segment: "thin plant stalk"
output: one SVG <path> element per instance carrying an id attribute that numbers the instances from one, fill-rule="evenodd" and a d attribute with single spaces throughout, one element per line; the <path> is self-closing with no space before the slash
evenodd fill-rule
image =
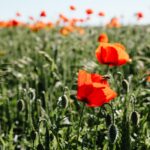
<path id="1" fill-rule="evenodd" d="M 76 144 L 76 150 L 78 146 L 79 132 L 80 134 L 80 128 L 83 116 L 84 108 L 85 108 L 85 104 L 84 103 L 81 111 L 81 113 L 79 123 L 78 128 L 79 126 L 78 130 Z"/>

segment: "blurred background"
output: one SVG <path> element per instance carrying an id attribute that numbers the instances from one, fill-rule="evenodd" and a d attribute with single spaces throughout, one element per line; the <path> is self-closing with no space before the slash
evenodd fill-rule
<path id="1" fill-rule="evenodd" d="M 149 24 L 150 22 L 150 0 L 10 0 L 0 0 L 0 21 L 4 20 L 3 21 L 16 18 L 20 21 L 29 22 L 32 20 L 28 18 L 30 17 L 34 18 L 36 20 L 40 20 L 40 14 L 43 9 L 46 13 L 46 17 L 42 18 L 42 21 L 47 21 L 56 22 L 60 14 L 64 14 L 67 18 L 75 18 L 77 17 L 84 18 L 88 17 L 85 11 L 92 8 L 93 12 L 90 16 L 90 21 L 89 21 L 83 24 L 94 25 L 98 25 L 107 23 L 112 17 L 116 17 L 120 19 L 121 24 Z M 143 14 L 142 19 L 138 20 L 135 14 L 139 12 Z M 104 12 L 105 15 L 103 17 L 98 15 L 99 12 Z M 74 10 L 70 10 L 70 6 L 74 6 L 75 8 Z M 17 16 L 16 13 L 20 13 Z"/>

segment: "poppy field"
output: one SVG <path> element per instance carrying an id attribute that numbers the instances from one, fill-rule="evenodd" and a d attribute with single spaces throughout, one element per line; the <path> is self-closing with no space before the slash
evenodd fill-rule
<path id="1" fill-rule="evenodd" d="M 133 26 L 123 26 L 118 28 L 96 27 L 76 27 L 72 33 L 70 27 L 63 28 L 59 26 L 51 29 L 46 28 L 39 30 L 39 26 L 33 29 L 25 28 L 21 26 L 5 28 L 0 28 L 0 150 L 28 150 L 32 149 L 36 150 L 146 150 L 150 149 L 150 53 L 150 26 Z"/>

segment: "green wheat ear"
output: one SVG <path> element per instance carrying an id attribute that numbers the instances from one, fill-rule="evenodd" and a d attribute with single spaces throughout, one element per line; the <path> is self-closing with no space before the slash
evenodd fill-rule
<path id="1" fill-rule="evenodd" d="M 116 125 L 114 124 L 112 124 L 109 126 L 108 133 L 109 140 L 112 144 L 115 143 L 116 140 L 118 136 L 118 129 Z"/>

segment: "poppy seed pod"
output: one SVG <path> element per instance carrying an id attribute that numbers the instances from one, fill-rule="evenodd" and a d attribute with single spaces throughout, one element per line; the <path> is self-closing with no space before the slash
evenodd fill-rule
<path id="1" fill-rule="evenodd" d="M 139 122 L 139 116 L 138 112 L 134 111 L 131 113 L 131 117 L 130 118 L 133 124 L 133 125 L 137 126 Z"/>
<path id="2" fill-rule="evenodd" d="M 42 144 L 40 144 L 42 143 L 38 144 L 37 149 L 38 150 L 44 150 L 44 148 Z"/>
<path id="3" fill-rule="evenodd" d="M 109 141 L 112 143 L 116 143 L 115 142 L 118 136 L 118 130 L 115 124 L 111 124 L 109 127 L 108 132 Z"/>
<path id="4" fill-rule="evenodd" d="M 17 107 L 18 111 L 23 111 L 25 108 L 25 103 L 22 99 L 17 102 Z"/>
<path id="5" fill-rule="evenodd" d="M 124 79 L 122 82 L 123 92 L 123 93 L 127 94 L 129 91 L 129 85 L 128 81 Z"/>
<path id="6" fill-rule="evenodd" d="M 87 123 L 89 127 L 93 127 L 95 125 L 95 121 L 96 119 L 94 115 L 90 115 L 88 118 Z"/>

